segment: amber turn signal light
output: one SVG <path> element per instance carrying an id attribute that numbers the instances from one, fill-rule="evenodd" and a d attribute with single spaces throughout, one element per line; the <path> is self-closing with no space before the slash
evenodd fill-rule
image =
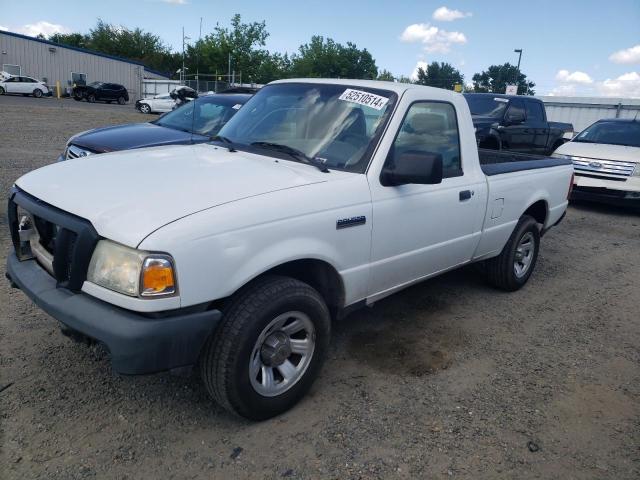
<path id="1" fill-rule="evenodd" d="M 155 296 L 170 295 L 176 292 L 174 269 L 170 259 L 162 257 L 157 258 L 153 257 L 147 257 L 144 262 L 141 275 L 141 296 Z"/>

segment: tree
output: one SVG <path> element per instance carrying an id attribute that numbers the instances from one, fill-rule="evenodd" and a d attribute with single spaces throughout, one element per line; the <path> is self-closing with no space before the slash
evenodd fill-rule
<path id="1" fill-rule="evenodd" d="M 301 45 L 298 54 L 292 55 L 292 76 L 309 77 L 342 78 L 371 79 L 377 78 L 378 71 L 373 58 L 366 49 L 359 50 L 355 44 L 347 42 L 346 46 L 336 42 L 329 38 L 325 40 L 322 36 L 313 36 L 309 43 Z"/>
<path id="2" fill-rule="evenodd" d="M 446 89 L 453 90 L 455 84 L 463 84 L 463 75 L 454 67 L 450 64 L 445 62 L 433 62 L 424 69 L 420 67 L 417 73 L 417 79 L 415 83 L 423 85 Z"/>
<path id="3" fill-rule="evenodd" d="M 82 48 L 86 48 L 89 41 L 89 36 L 79 33 L 72 33 L 68 34 L 60 33 L 55 33 L 49 37 L 49 40 L 53 42 L 65 45 Z"/>
<path id="4" fill-rule="evenodd" d="M 385 69 L 383 69 L 378 75 L 377 80 L 382 81 L 395 81 L 395 78 L 392 73 Z"/>
<path id="5" fill-rule="evenodd" d="M 506 62 L 504 65 L 492 65 L 485 71 L 479 74 L 477 73 L 472 77 L 474 92 L 505 93 L 507 84 L 517 84 L 517 93 L 520 95 L 535 95 L 534 91 L 535 83 L 528 81 L 526 75 L 518 71 L 517 67 Z"/>
<path id="6" fill-rule="evenodd" d="M 193 73 L 198 69 L 204 72 L 227 72 L 229 68 L 229 60 L 231 56 L 231 68 L 236 74 L 236 79 L 241 73 L 243 81 L 253 81 L 258 83 L 262 81 L 261 75 L 275 72 L 282 59 L 271 56 L 268 51 L 262 49 L 269 34 L 266 30 L 265 22 L 242 23 L 241 16 L 237 14 L 232 17 L 230 29 L 216 25 L 214 31 L 187 49 L 189 71 Z M 261 74 L 262 62 L 266 62 L 270 65 L 264 67 Z"/>

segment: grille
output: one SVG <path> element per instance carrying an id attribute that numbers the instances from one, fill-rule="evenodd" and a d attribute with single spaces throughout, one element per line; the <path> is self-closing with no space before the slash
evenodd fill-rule
<path id="1" fill-rule="evenodd" d="M 85 157 L 89 155 L 93 154 L 93 152 L 79 147 L 75 145 L 70 144 L 66 151 L 65 159 L 69 160 L 70 159 L 81 157 Z"/>
<path id="2" fill-rule="evenodd" d="M 575 172 L 579 174 L 583 172 L 589 173 L 589 176 L 606 179 L 621 178 L 628 177 L 633 173 L 636 163 L 632 162 L 599 159 L 595 159 L 584 157 L 572 157 Z"/>
<path id="3" fill-rule="evenodd" d="M 18 259 L 25 260 L 35 257 L 39 264 L 55 278 L 58 286 L 79 292 L 85 280 L 90 259 L 99 236 L 89 221 L 49 205 L 15 187 L 11 191 L 9 199 L 8 217 L 12 240 Z M 31 219 L 31 230 L 20 230 L 25 223 L 21 218 L 25 212 L 27 218 Z"/>

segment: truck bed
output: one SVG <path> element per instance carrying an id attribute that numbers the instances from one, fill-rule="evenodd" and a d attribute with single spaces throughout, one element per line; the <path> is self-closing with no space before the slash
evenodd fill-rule
<path id="1" fill-rule="evenodd" d="M 559 166 L 572 164 L 571 160 L 553 158 L 542 155 L 528 154 L 506 151 L 502 151 L 486 149 L 478 149 L 479 157 L 481 168 L 486 175 L 490 176 L 513 172 Z"/>

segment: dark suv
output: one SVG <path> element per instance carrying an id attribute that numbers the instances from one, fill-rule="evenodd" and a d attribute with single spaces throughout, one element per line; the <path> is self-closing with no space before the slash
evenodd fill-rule
<path id="1" fill-rule="evenodd" d="M 114 101 L 122 105 L 129 101 L 129 96 L 125 87 L 121 85 L 113 83 L 98 82 L 94 82 L 88 85 L 78 85 L 73 88 L 73 97 L 77 102 L 86 99 L 89 103 L 93 103 L 96 101 L 104 101 L 107 103 Z"/>

